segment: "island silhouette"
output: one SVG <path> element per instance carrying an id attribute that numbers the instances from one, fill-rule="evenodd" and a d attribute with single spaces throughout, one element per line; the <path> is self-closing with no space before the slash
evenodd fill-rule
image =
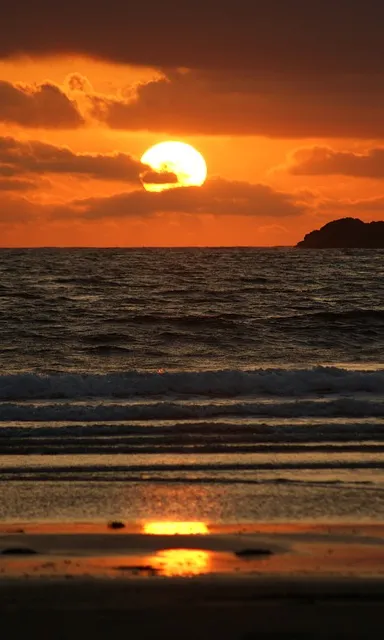
<path id="1" fill-rule="evenodd" d="M 384 248 L 384 221 L 379 221 L 366 223 L 357 218 L 346 217 L 332 221 L 323 226 L 320 230 L 315 230 L 305 235 L 304 239 L 295 246 L 302 248 Z"/>

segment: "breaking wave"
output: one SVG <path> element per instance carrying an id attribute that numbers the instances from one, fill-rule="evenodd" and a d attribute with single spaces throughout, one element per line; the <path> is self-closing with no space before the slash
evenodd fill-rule
<path id="1" fill-rule="evenodd" d="M 11 400 L 105 398 L 121 398 L 161 396 L 203 396 L 207 397 L 266 396 L 287 396 L 300 397 L 307 395 L 321 395 L 367 393 L 384 396 L 384 369 L 368 371 L 344 369 L 335 367 L 315 367 L 310 369 L 258 369 L 249 371 L 231 370 L 192 372 L 178 372 L 142 373 L 134 371 L 105 374 L 62 374 L 42 375 L 30 373 L 0 376 L 0 400 L 5 401 Z M 119 347 L 98 347 L 107 351 Z"/>
<path id="2" fill-rule="evenodd" d="M 0 405 L 0 421 L 87 421 L 170 420 L 188 420 L 208 418 L 235 417 L 297 418 L 302 417 L 384 417 L 384 403 L 367 400 L 350 398 L 338 398 L 333 400 L 305 400 L 273 402 L 217 402 L 195 403 L 160 402 L 123 404 L 105 402 L 101 404 L 69 403 L 29 404 L 4 403 Z"/>

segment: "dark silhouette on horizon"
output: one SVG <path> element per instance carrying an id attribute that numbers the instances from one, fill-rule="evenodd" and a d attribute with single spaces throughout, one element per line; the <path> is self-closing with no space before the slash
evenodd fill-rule
<path id="1" fill-rule="evenodd" d="M 357 218 L 346 217 L 332 221 L 323 226 L 320 230 L 315 230 L 305 235 L 304 240 L 300 241 L 296 246 L 300 248 L 384 248 L 384 221 L 365 223 Z"/>

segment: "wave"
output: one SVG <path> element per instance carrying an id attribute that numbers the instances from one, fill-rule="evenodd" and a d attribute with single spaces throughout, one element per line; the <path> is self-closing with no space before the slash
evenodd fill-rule
<path id="1" fill-rule="evenodd" d="M 58 439 L 41 441 L 41 439 L 13 440 L 0 442 L 0 455 L 14 456 L 27 455 L 122 455 L 127 456 L 168 454 L 188 456 L 203 455 L 224 455 L 229 454 L 237 456 L 247 454 L 261 455 L 292 454 L 332 454 L 338 456 L 351 453 L 364 455 L 369 454 L 382 455 L 384 451 L 384 444 L 376 444 L 370 445 L 366 443 L 346 444 L 342 447 L 329 443 L 308 445 L 304 444 L 265 444 L 261 445 L 249 444 L 230 444 L 222 443 L 218 444 L 200 443 L 178 444 L 161 443 L 147 444 L 141 442 L 111 438 L 105 441 L 76 438 L 72 440 L 64 441 Z"/>
<path id="2" fill-rule="evenodd" d="M 261 276 L 238 276 L 238 280 L 242 283 L 257 284 L 267 284 L 279 282 L 276 279 L 274 280 L 270 278 Z"/>
<path id="3" fill-rule="evenodd" d="M 80 276 L 76 277 L 72 276 L 64 276 L 62 277 L 56 277 L 53 281 L 57 284 L 66 284 L 70 285 L 73 284 L 86 285 L 88 286 L 93 284 L 96 285 L 100 285 L 101 278 L 98 276 Z"/>
<path id="4" fill-rule="evenodd" d="M 138 438 L 142 442 L 153 439 L 157 441 L 178 442 L 187 440 L 192 443 L 200 440 L 206 443 L 214 440 L 238 443 L 250 442 L 254 443 L 275 442 L 298 443 L 324 442 L 381 441 L 384 437 L 384 428 L 381 420 L 357 421 L 343 418 L 343 422 L 318 420 L 312 418 L 307 421 L 289 419 L 285 422 L 271 424 L 264 421 L 254 422 L 219 422 L 211 420 L 177 422 L 173 421 L 123 423 L 113 422 L 108 424 L 91 422 L 73 423 L 69 422 L 44 424 L 27 422 L 10 426 L 5 424 L 0 430 L 0 442 L 2 447 L 4 440 L 18 439 L 56 439 L 65 438 L 67 442 L 70 438 L 104 439 L 109 441 L 114 438 L 125 439 Z"/>
<path id="5" fill-rule="evenodd" d="M 350 310 L 337 312 L 326 311 L 314 313 L 312 317 L 327 321 L 331 320 L 335 321 L 339 320 L 343 321 L 348 320 L 358 320 L 369 321 L 376 320 L 380 321 L 384 324 L 384 310 L 380 309 L 354 309 Z"/>
<path id="6" fill-rule="evenodd" d="M 329 323 L 342 324 L 344 328 L 346 323 L 350 323 L 356 321 L 364 325 L 368 323 L 373 323 L 381 327 L 384 323 L 384 310 L 380 309 L 352 309 L 343 311 L 319 311 L 315 312 L 311 311 L 307 313 L 299 313 L 292 315 L 282 315 L 270 316 L 269 320 L 281 323 L 298 322 L 325 323 L 329 326 Z M 355 324 L 350 324 L 351 329 L 355 327 Z"/>
<path id="7" fill-rule="evenodd" d="M 84 474 L 96 474 L 101 472 L 110 476 L 121 473 L 130 476 L 134 474 L 143 474 L 159 473 L 163 478 L 168 480 L 165 474 L 170 473 L 182 473 L 186 479 L 191 480 L 187 474 L 193 472 L 198 473 L 225 472 L 242 473 L 264 471 L 272 472 L 282 470 L 291 471 L 306 470 L 310 471 L 325 470 L 384 469 L 384 460 L 364 461 L 336 461 L 313 462 L 309 461 L 295 462 L 233 463 L 213 464 L 195 463 L 169 464 L 92 464 L 88 465 L 74 464 L 69 467 L 61 465 L 27 466 L 9 466 L 2 468 L 2 474 L 12 475 L 27 474 L 32 476 L 43 472 L 55 474 L 65 473 Z"/>
<path id="8" fill-rule="evenodd" d="M 40 291 L 33 292 L 21 291 L 17 291 L 11 290 L 4 288 L 0 293 L 0 297 L 13 298 L 18 298 L 26 300 L 37 300 L 42 297 Z"/>
<path id="9" fill-rule="evenodd" d="M 357 481 L 336 479 L 314 480 L 305 479 L 303 480 L 283 477 L 271 478 L 264 478 L 248 476 L 234 476 L 216 475 L 210 476 L 205 474 L 200 476 L 196 475 L 190 476 L 182 475 L 165 475 L 153 473 L 144 474 L 140 473 L 137 475 L 130 473 L 128 477 L 130 482 L 137 484 L 146 483 L 167 484 L 183 484 L 226 485 L 290 485 L 307 488 L 316 487 L 325 487 L 339 491 L 341 487 L 354 490 L 363 487 L 373 492 L 376 500 L 383 492 L 383 487 L 367 480 Z M 0 482 L 22 482 L 29 481 L 33 478 L 33 482 L 78 482 L 97 483 L 101 482 L 120 483 L 127 480 L 127 476 L 123 474 L 103 472 L 102 471 L 86 473 L 85 469 L 79 472 L 68 469 L 59 472 L 55 469 L 48 468 L 37 470 L 32 474 L 24 467 L 12 468 L 8 476 L 7 472 L 0 474 Z"/>
<path id="10" fill-rule="evenodd" d="M 128 354 L 132 352 L 131 348 L 120 346 L 114 345 L 110 345 L 102 345 L 87 347 L 83 350 L 95 354 L 108 356 L 113 355 L 121 355 Z"/>
<path id="11" fill-rule="evenodd" d="M 0 400 L 56 399 L 105 398 L 130 398 L 136 396 L 197 396 L 220 397 L 253 396 L 287 396 L 300 397 L 304 395 L 318 394 L 323 395 L 357 393 L 361 392 L 384 395 L 384 369 L 368 371 L 352 370 L 333 367 L 316 367 L 309 369 L 258 369 L 250 371 L 229 370 L 186 372 L 141 373 L 136 371 L 105 374 L 63 374 L 41 375 L 32 373 L 0 375 Z M 124 351 L 124 347 L 111 347 L 117 349 Z"/>
<path id="12" fill-rule="evenodd" d="M 309 454 L 326 453 L 341 456 L 347 453 L 365 455 L 369 453 L 384 454 L 384 430 L 382 421 L 341 419 L 328 421 L 311 419 L 305 420 L 288 419 L 279 423 L 262 421 L 218 422 L 211 420 L 179 422 L 175 421 L 116 423 L 41 423 L 37 422 L 31 423 L 6 424 L 0 428 L 0 455 L 54 454 L 98 454 L 103 455 L 122 454 L 126 455 L 149 454 L 229 454 L 237 456 L 241 454 Z"/>
<path id="13" fill-rule="evenodd" d="M 267 402 L 183 404 L 174 402 L 166 402 L 123 404 L 104 403 L 100 404 L 77 404 L 63 403 L 34 405 L 26 404 L 3 403 L 0 407 L 0 421 L 103 421 L 126 420 L 182 420 L 227 417 L 275 417 L 279 418 L 318 417 L 384 417 L 384 403 L 350 398 L 338 398 L 337 400 L 315 401 L 299 400 L 295 402 Z"/>
<path id="14" fill-rule="evenodd" d="M 88 334 L 82 337 L 82 341 L 93 345 L 105 344 L 117 342 L 122 341 L 126 341 L 131 338 L 129 334 L 116 332 L 102 332 L 98 333 Z"/>
<path id="15" fill-rule="evenodd" d="M 185 328 L 197 328 L 216 329 L 232 327 L 240 322 L 243 318 L 243 314 L 230 312 L 204 314 L 202 313 L 189 313 L 188 315 L 182 314 L 178 315 L 174 313 L 170 314 L 166 312 L 162 313 L 154 312 L 140 313 L 134 312 L 129 314 L 125 314 L 124 317 L 118 317 L 110 319 L 114 324 L 118 323 L 130 324 L 153 325 L 160 326 L 164 324 L 177 327 Z"/>

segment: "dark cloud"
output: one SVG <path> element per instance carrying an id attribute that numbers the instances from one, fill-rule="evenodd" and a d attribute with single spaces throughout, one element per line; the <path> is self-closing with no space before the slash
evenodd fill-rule
<path id="1" fill-rule="evenodd" d="M 72 74 L 67 81 L 70 91 L 81 102 L 80 93 L 91 95 L 93 114 L 111 127 L 132 130 L 144 129 L 169 133 L 258 135 L 300 137 L 384 137 L 384 74 L 383 70 L 384 44 L 382 29 L 384 22 L 384 2 L 380 0 L 295 0 L 286 3 L 279 0 L 240 0 L 235 3 L 220 3 L 216 0 L 201 0 L 192 4 L 173 0 L 148 0 L 144 3 L 122 3 L 118 0 L 102 3 L 86 0 L 69 0 L 58 9 L 50 0 L 21 0 L 8 5 L 2 16 L 2 36 L 0 40 L 0 57 L 22 54 L 39 55 L 78 53 L 116 62 L 150 66 L 168 71 L 168 78 L 141 87 L 135 101 L 93 95 L 88 80 L 79 74 Z M 28 90 L 2 82 L 0 89 L 0 118 L 26 126 L 45 127 L 76 127 L 84 123 L 76 105 L 57 87 L 48 83 Z M 176 73 L 177 68 L 194 70 L 188 74 Z"/>
<path id="2" fill-rule="evenodd" d="M 342 151 L 336 151 L 327 147 L 312 147 L 314 148 L 299 149 L 293 154 L 289 168 L 290 173 L 297 175 L 341 175 L 355 177 L 380 179 L 384 179 L 384 148 L 375 148 L 371 149 L 365 153 L 358 153 Z"/>
<path id="3" fill-rule="evenodd" d="M 90 219 L 97 219 L 123 217 L 145 217 L 165 213 L 178 213 L 196 215 L 202 214 L 243 216 L 256 217 L 278 217 L 295 216 L 303 214 L 306 206 L 298 202 L 295 195 L 277 191 L 266 185 L 227 181 L 222 179 L 213 179 L 206 182 L 204 186 L 198 187 L 175 188 L 158 193 L 152 193 L 141 190 L 119 194 L 103 198 L 91 198 L 71 201 L 68 205 L 56 207 L 53 215 L 58 218 L 72 217 Z"/>
<path id="4" fill-rule="evenodd" d="M 202 0 L 190 3 L 173 0 L 147 0 L 143 3 L 112 0 L 106 3 L 96 3 L 92 0 L 69 0 L 58 7 L 50 0 L 21 0 L 8 4 L 2 15 L 2 36 L 0 42 L 0 55 L 4 57 L 17 53 L 44 54 L 75 52 L 113 61 L 155 66 L 180 66 L 193 68 L 250 69 L 256 72 L 270 71 L 312 74 L 343 72 L 381 72 L 384 53 L 384 39 L 382 33 L 384 21 L 384 3 L 380 0 L 296 0 L 288 2 L 273 0 L 267 2 L 243 0 L 225 3 L 214 0 Z"/>
<path id="5" fill-rule="evenodd" d="M 122 193 L 108 197 L 80 199 L 61 204 L 36 202 L 17 194 L 2 194 L 0 198 L 0 224 L 9 227 L 15 225 L 40 225 L 47 229 L 56 223 L 65 227 L 81 222 L 113 221 L 119 218 L 150 220 L 160 215 L 166 225 L 168 215 L 178 214 L 196 217 L 206 214 L 215 215 L 219 218 L 223 216 L 244 216 L 262 220 L 264 224 L 268 218 L 273 220 L 303 216 L 306 211 L 306 207 L 295 194 L 276 191 L 267 186 L 242 182 L 229 182 L 219 178 L 206 183 L 203 187 L 181 187 L 157 193 L 147 192 L 143 189 L 128 193 Z"/>
<path id="6" fill-rule="evenodd" d="M 138 86 L 134 97 L 89 95 L 92 116 L 113 128 L 125 130 L 148 130 L 170 134 L 206 134 L 262 135 L 281 137 L 384 137 L 384 73 L 373 76 L 352 74 L 314 75 L 309 78 L 292 77 L 287 74 L 253 74 L 244 71 L 235 73 L 216 71 L 167 71 L 166 76 Z"/>
<path id="7" fill-rule="evenodd" d="M 0 204 L 0 224 L 9 225 L 24 223 L 35 222 L 42 218 L 47 219 L 49 212 L 49 208 L 43 204 L 32 202 L 28 198 L 17 194 L 16 196 L 5 191 L 1 193 Z"/>
<path id="8" fill-rule="evenodd" d="M 83 125 L 84 121 L 77 108 L 76 104 L 72 101 L 55 85 L 47 82 L 36 86 L 26 86 L 16 85 L 0 80 L 0 121 L 32 128 L 59 128 L 66 129 L 77 128 Z"/>
<path id="9" fill-rule="evenodd" d="M 130 156 L 122 153 L 110 154 L 98 154 L 76 153 L 66 147 L 60 147 L 34 140 L 30 141 L 22 141 L 9 137 L 0 137 L 0 175 L 6 177 L 17 176 L 21 174 L 64 174 L 81 175 L 102 180 L 116 180 L 134 183 L 139 183 L 142 172 L 146 170 L 147 166 Z"/>
<path id="10" fill-rule="evenodd" d="M 152 184 L 156 185 L 163 184 L 177 184 L 178 180 L 177 176 L 171 172 L 158 172 L 152 170 L 146 171 L 141 175 L 141 179 L 143 183 L 148 184 Z"/>
<path id="11" fill-rule="evenodd" d="M 37 188 L 38 184 L 31 180 L 21 180 L 12 178 L 8 178 L 0 177 L 0 191 L 4 192 L 5 191 L 12 192 L 29 191 Z"/>
<path id="12" fill-rule="evenodd" d="M 380 196 L 378 197 L 344 200 L 337 200 L 329 199 L 319 202 L 317 206 L 319 212 L 324 213 L 331 212 L 336 215 L 344 214 L 345 215 L 357 215 L 382 214 L 384 211 L 384 197 Z"/>
<path id="13" fill-rule="evenodd" d="M 288 74 L 254 74 L 247 71 L 180 71 L 167 69 L 165 76 L 144 84 L 124 89 L 116 96 L 96 94 L 87 78 L 78 73 L 69 75 L 66 80 L 68 95 L 56 85 L 49 83 L 34 86 L 18 85 L 0 81 L 0 121 L 32 128 L 75 129 L 86 124 L 81 111 L 112 128 L 131 131 L 147 130 L 174 135 L 198 134 L 207 135 L 262 135 L 278 137 L 341 137 L 384 138 L 384 72 L 375 75 L 337 74 L 307 78 L 293 77 Z"/>

